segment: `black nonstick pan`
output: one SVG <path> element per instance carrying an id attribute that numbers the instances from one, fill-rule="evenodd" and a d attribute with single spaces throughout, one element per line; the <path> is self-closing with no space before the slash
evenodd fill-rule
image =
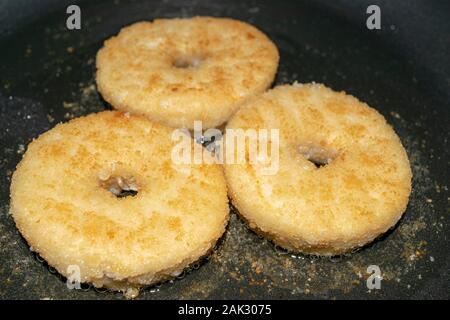
<path id="1" fill-rule="evenodd" d="M 101 299 L 122 298 L 122 294 L 83 286 L 81 290 L 68 290 L 63 278 L 31 251 L 17 230 L 9 212 L 9 191 L 11 175 L 30 141 L 59 122 L 93 112 L 110 108 L 100 97 L 94 84 L 95 55 L 105 39 L 117 33 L 120 28 L 133 22 L 161 17 L 187 17 L 197 15 L 227 16 L 252 23 L 266 33 L 278 46 L 281 57 L 276 83 L 307 82 L 322 82 L 336 90 L 345 90 L 380 111 L 399 135 L 409 155 L 414 177 L 411 198 L 405 215 L 394 229 L 370 245 L 350 255 L 328 258 L 290 254 L 248 230 L 233 208 L 231 220 L 226 233 L 211 255 L 175 280 L 144 289 L 138 299 L 315 299 L 384 299 L 405 298 L 450 299 L 449 186 L 449 164 L 450 6 L 447 1 L 215 1 L 184 0 L 146 1 L 117 0 L 113 1 L 22 1 L 0 1 L 0 299 Z M 81 30 L 68 30 L 66 7 L 75 2 L 81 9 Z M 368 30 L 366 8 L 372 4 L 378 5 L 381 11 L 381 30 Z M 380 289 L 367 287 L 368 269 L 372 264 L 378 266 L 382 277 Z"/>

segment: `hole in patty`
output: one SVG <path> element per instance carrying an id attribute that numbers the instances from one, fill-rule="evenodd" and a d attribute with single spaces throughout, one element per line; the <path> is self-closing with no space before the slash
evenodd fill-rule
<path id="1" fill-rule="evenodd" d="M 183 69 L 190 68 L 195 68 L 199 66 L 202 62 L 204 59 L 203 57 L 196 55 L 184 55 L 186 56 L 181 56 L 177 58 L 173 61 L 173 65 L 174 67 Z"/>
<path id="2" fill-rule="evenodd" d="M 116 197 L 121 198 L 132 196 L 133 197 L 137 195 L 138 191 L 137 183 L 133 177 L 113 176 L 99 176 L 100 186 L 115 195 Z"/>
<path id="3" fill-rule="evenodd" d="M 298 152 L 307 160 L 314 164 L 316 168 L 320 168 L 324 166 L 329 164 L 336 158 L 337 154 L 336 150 L 309 143 L 304 145 L 300 145 L 298 148 Z"/>

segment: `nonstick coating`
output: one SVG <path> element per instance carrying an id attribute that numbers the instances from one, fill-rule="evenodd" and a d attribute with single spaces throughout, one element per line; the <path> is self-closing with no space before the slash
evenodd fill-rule
<path id="1" fill-rule="evenodd" d="M 191 298 L 271 298 L 305 299 L 312 298 L 450 298 L 448 181 L 449 175 L 448 129 L 449 125 L 449 6 L 443 2 L 378 1 L 382 11 L 382 31 L 369 31 L 365 26 L 367 1 L 254 1 L 117 1 L 81 1 L 82 31 L 68 31 L 65 27 L 67 1 L 13 1 L 0 4 L 2 27 L 0 35 L 0 149 L 2 153 L 0 160 L 0 298 L 104 299 L 122 298 L 122 294 L 85 287 L 81 290 L 68 290 L 63 278 L 32 252 L 15 227 L 13 219 L 9 214 L 9 189 L 11 175 L 30 141 L 59 122 L 75 117 L 110 108 L 98 95 L 94 81 L 95 55 L 105 39 L 117 33 L 121 27 L 139 20 L 149 20 L 159 17 L 186 17 L 196 15 L 228 16 L 250 22 L 268 34 L 280 49 L 281 58 L 276 83 L 307 82 L 322 82 L 336 90 L 344 90 L 356 96 L 381 112 L 399 135 L 409 155 L 414 177 L 411 198 L 405 216 L 396 227 L 374 243 L 353 254 L 329 259 L 289 254 L 248 230 L 233 209 L 229 228 L 213 254 L 179 279 L 144 289 L 139 299 Z M 367 290 L 368 265 L 379 265 L 383 277 L 380 290 Z"/>

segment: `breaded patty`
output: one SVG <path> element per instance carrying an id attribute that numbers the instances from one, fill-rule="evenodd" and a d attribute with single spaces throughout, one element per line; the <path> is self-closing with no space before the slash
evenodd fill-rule
<path id="1" fill-rule="evenodd" d="M 335 92 L 320 84 L 294 85 L 278 86 L 242 107 L 229 122 L 226 128 L 280 129 L 279 170 L 273 175 L 263 174 L 261 167 L 256 164 L 225 164 L 225 174 L 232 202 L 252 228 L 265 235 L 281 246 L 294 251 L 323 255 L 336 255 L 364 245 L 394 226 L 405 211 L 411 189 L 411 179 L 412 175 L 408 158 L 399 138 L 391 127 L 377 111 L 354 97 L 341 92 Z"/>
<path id="2" fill-rule="evenodd" d="M 178 275 L 188 265 L 208 253 L 225 230 L 229 213 L 226 185 L 221 167 L 213 164 L 207 165 L 174 164 L 170 156 L 176 141 L 171 140 L 172 129 L 152 122 L 141 116 L 132 116 L 114 111 L 107 111 L 78 118 L 60 125 L 43 134 L 31 143 L 13 175 L 11 187 L 11 212 L 18 228 L 31 247 L 64 276 L 68 276 L 68 266 L 73 265 L 80 267 L 82 282 L 90 282 L 99 287 L 103 286 L 124 291 L 157 282 Z"/>
<path id="3" fill-rule="evenodd" d="M 118 35 L 106 40 L 103 48 L 97 53 L 97 86 L 103 97 L 116 109 L 146 116 L 152 120 L 174 127 L 193 128 L 194 120 L 202 120 L 204 128 L 219 126 L 223 123 L 249 98 L 264 91 L 271 85 L 277 69 L 279 57 L 277 48 L 267 36 L 253 26 L 243 22 L 225 18 L 196 17 L 188 19 L 158 19 L 151 22 L 139 22 L 123 28 Z"/>

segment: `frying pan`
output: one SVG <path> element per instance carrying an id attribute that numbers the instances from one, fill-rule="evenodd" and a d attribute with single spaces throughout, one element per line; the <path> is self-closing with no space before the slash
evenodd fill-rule
<path id="1" fill-rule="evenodd" d="M 336 90 L 344 90 L 356 96 L 381 112 L 399 135 L 409 155 L 414 176 L 412 193 L 406 213 L 397 226 L 375 242 L 353 254 L 330 258 L 296 255 L 282 250 L 247 229 L 233 208 L 228 230 L 209 258 L 203 260 L 177 279 L 144 289 L 139 299 L 238 299 L 242 298 L 283 299 L 349 299 L 382 299 L 405 298 L 448 299 L 450 295 L 449 223 L 449 153 L 448 149 L 450 65 L 449 61 L 450 9 L 448 2 L 428 1 L 244 1 L 198 1 L 194 0 L 140 1 L 123 0 L 109 1 L 0 1 L 0 151 L 0 299 L 101 299 L 122 298 L 122 294 L 83 286 L 81 290 L 68 290 L 63 279 L 37 255 L 33 254 L 15 227 L 12 217 L 8 214 L 10 178 L 28 143 L 39 134 L 68 119 L 109 108 L 96 91 L 94 78 L 96 53 L 105 39 L 117 33 L 121 27 L 140 20 L 149 20 L 159 17 L 187 17 L 197 15 L 227 16 L 252 23 L 269 35 L 279 48 L 281 57 L 276 84 L 294 82 L 322 82 Z M 82 30 L 66 30 L 66 7 L 74 2 L 81 7 Z M 366 25 L 366 7 L 376 3 L 381 9 L 381 30 L 367 30 Z M 367 289 L 366 280 L 371 274 L 366 271 L 369 265 L 379 265 L 382 277 L 380 289 Z"/>

